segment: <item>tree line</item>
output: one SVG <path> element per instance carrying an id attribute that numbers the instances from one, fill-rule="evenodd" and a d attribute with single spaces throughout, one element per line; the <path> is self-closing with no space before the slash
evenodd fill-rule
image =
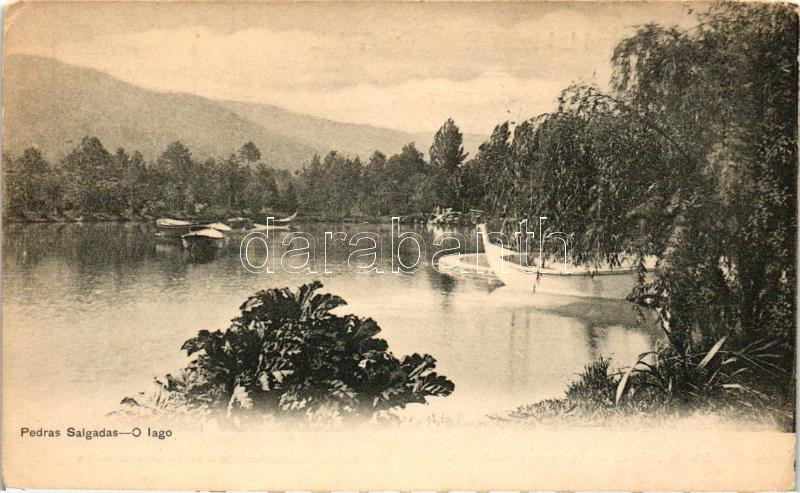
<path id="1" fill-rule="evenodd" d="M 399 153 L 388 157 L 377 150 L 367 161 L 332 151 L 323 157 L 315 154 L 296 174 L 271 168 L 262 162 L 260 149 L 250 141 L 226 158 L 199 160 L 194 158 L 189 148 L 179 141 L 173 143 L 154 161 L 148 163 L 138 151 L 129 153 L 121 147 L 111 154 L 97 137 L 86 137 L 67 155 L 55 163 L 50 163 L 36 147 L 25 149 L 20 156 L 4 156 L 4 212 L 12 217 L 28 212 L 58 215 L 70 210 L 76 213 L 190 214 L 202 211 L 269 210 L 292 211 L 298 209 L 304 212 L 334 218 L 356 215 L 372 216 L 429 212 L 436 206 L 467 207 L 471 202 L 462 197 L 460 186 L 462 165 L 466 156 L 463 150 L 461 132 L 452 120 L 448 120 L 435 135 L 429 162 L 413 143 L 406 144 Z"/>
<path id="2" fill-rule="evenodd" d="M 343 217 L 352 215 L 375 216 L 402 215 L 418 213 L 429 213 L 436 207 L 452 207 L 459 209 L 468 205 L 469 201 L 462 200 L 462 194 L 459 186 L 462 167 L 466 157 L 462 144 L 463 136 L 451 118 L 436 132 L 427 160 L 422 152 L 412 143 L 405 145 L 400 152 L 388 157 L 380 151 L 375 151 L 365 163 L 359 157 L 351 158 L 332 152 L 322 158 L 315 156 L 297 174 L 301 210 L 325 215 L 329 217 Z"/>
<path id="3" fill-rule="evenodd" d="M 250 141 L 226 158 L 199 160 L 194 158 L 189 148 L 180 141 L 173 142 L 155 161 L 147 162 L 138 151 L 131 153 L 122 148 L 110 153 L 97 137 L 85 137 L 72 151 L 55 163 L 49 162 L 38 148 L 28 148 L 19 156 L 4 156 L 4 215 L 13 217 L 29 212 L 60 215 L 69 212 L 80 214 L 153 215 L 172 212 L 190 214 L 198 213 L 223 216 L 230 211 L 294 210 L 298 205 L 293 177 L 287 170 L 275 170 L 262 162 L 260 150 Z"/>

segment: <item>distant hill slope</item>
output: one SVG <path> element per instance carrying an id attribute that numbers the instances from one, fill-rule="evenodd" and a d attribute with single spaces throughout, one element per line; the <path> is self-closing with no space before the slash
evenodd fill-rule
<path id="1" fill-rule="evenodd" d="M 399 131 L 365 125 L 343 123 L 289 111 L 273 106 L 256 103 L 226 101 L 218 103 L 237 114 L 262 126 L 267 127 L 274 133 L 309 144 L 322 154 L 332 149 L 351 154 L 367 157 L 377 149 L 385 153 L 395 153 L 400 151 L 403 145 L 415 141 L 415 136 Z"/>
<path id="2" fill-rule="evenodd" d="M 404 144 L 415 141 L 420 151 L 427 152 L 433 135 L 413 134 L 365 125 L 342 123 L 289 111 L 264 104 L 218 101 L 184 93 L 166 93 L 149 90 L 124 82 L 99 71 L 67 64 L 49 58 L 13 54 L 6 58 L 3 70 L 3 151 L 15 153 L 36 145 L 52 159 L 69 152 L 86 135 L 97 136 L 111 152 L 120 146 L 130 151 L 138 150 L 151 159 L 157 157 L 171 141 L 181 140 L 200 158 L 225 156 L 251 139 L 262 151 L 265 161 L 274 166 L 296 170 L 316 152 L 322 154 L 334 149 L 342 153 L 367 157 L 376 149 L 390 155 L 399 151 Z M 468 151 L 474 153 L 483 138 L 467 135 L 464 141 Z"/>
<path id="3" fill-rule="evenodd" d="M 275 134 L 204 98 L 187 94 L 150 91 L 121 81 L 95 70 L 68 65 L 47 58 L 24 56 L 8 56 L 3 69 L 3 148 L 16 153 L 29 146 L 37 146 L 53 158 L 70 151 L 86 135 L 97 136 L 111 152 L 118 147 L 141 151 L 148 159 L 158 156 L 170 142 L 181 140 L 200 158 L 226 155 L 251 139 L 261 148 L 266 160 L 277 167 L 297 168 L 315 151 L 311 147 Z"/>
<path id="4" fill-rule="evenodd" d="M 308 144 L 323 154 L 333 149 L 367 158 L 377 149 L 388 155 L 399 152 L 405 144 L 414 142 L 418 149 L 426 154 L 431 146 L 435 132 L 423 133 L 408 133 L 396 130 L 361 124 L 344 123 L 293 112 L 265 104 L 228 101 L 218 103 L 243 117 L 270 129 L 274 133 Z M 467 134 L 464 138 L 465 149 L 472 153 L 476 152 L 479 145 L 486 140 L 486 136 Z"/>

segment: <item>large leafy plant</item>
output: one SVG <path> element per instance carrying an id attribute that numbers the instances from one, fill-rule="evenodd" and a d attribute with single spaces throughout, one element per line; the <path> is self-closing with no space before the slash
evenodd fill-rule
<path id="1" fill-rule="evenodd" d="M 342 298 L 329 294 L 318 294 L 321 283 L 315 282 L 292 292 L 288 288 L 259 291 L 240 306 L 241 313 L 226 330 L 202 331 L 184 343 L 183 348 L 193 359 L 179 377 L 168 376 L 166 386 L 171 391 L 181 393 L 188 407 L 219 409 L 232 413 L 249 410 L 267 412 L 279 415 L 323 415 L 368 416 L 412 403 L 425 403 L 427 397 L 450 395 L 455 385 L 445 377 L 434 373 L 435 359 L 429 355 L 414 354 L 398 359 L 389 350 L 385 340 L 375 337 L 381 330 L 374 320 L 353 315 L 335 315 L 330 311 L 346 303 Z"/>

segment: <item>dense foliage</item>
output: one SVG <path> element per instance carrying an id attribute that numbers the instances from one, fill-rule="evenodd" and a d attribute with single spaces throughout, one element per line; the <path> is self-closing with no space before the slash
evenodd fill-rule
<path id="1" fill-rule="evenodd" d="M 435 359 L 429 355 L 414 354 L 398 359 L 389 351 L 386 341 L 375 337 L 381 330 L 373 320 L 350 315 L 337 316 L 330 311 L 346 303 L 339 296 L 316 293 L 322 284 L 315 282 L 293 292 L 286 288 L 259 291 L 240 306 L 240 314 L 226 330 L 202 331 L 184 343 L 183 348 L 193 359 L 179 377 L 167 376 L 164 389 L 188 408 L 225 410 L 229 413 L 265 412 L 281 416 L 370 416 L 414 403 L 424 403 L 429 396 L 448 396 L 454 389 L 453 382 L 434 372 Z"/>
<path id="2" fill-rule="evenodd" d="M 321 161 L 316 155 L 298 174 L 298 188 L 301 192 L 301 208 L 305 211 L 336 218 L 355 214 L 371 216 L 397 214 L 406 214 L 432 210 L 439 200 L 434 181 L 434 169 L 425 161 L 422 153 L 412 143 L 403 147 L 401 152 L 388 158 L 376 150 L 365 165 L 357 158 L 347 158 L 332 152 Z"/>
<path id="3" fill-rule="evenodd" d="M 131 215 L 141 214 L 150 215 L 165 213 L 222 213 L 232 210 L 249 210 L 255 213 L 265 209 L 291 211 L 297 207 L 297 198 L 292 177 L 287 171 L 273 169 L 262 163 L 259 149 L 251 141 L 225 159 L 199 161 L 193 158 L 190 150 L 179 141 L 173 143 L 153 162 L 146 162 L 138 151 L 131 154 L 120 148 L 112 155 L 96 137 L 87 137 L 67 155 L 54 164 L 47 161 L 39 150 L 30 147 L 19 156 L 4 156 L 4 214 L 13 217 L 29 212 L 57 215 L 72 211 L 77 215 L 97 213 Z"/>

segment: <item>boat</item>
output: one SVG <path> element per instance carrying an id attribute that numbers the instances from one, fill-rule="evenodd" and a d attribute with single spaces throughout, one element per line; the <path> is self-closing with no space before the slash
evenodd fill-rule
<path id="1" fill-rule="evenodd" d="M 266 225 L 262 224 L 254 223 L 251 229 L 243 231 L 246 233 L 257 232 L 276 231 L 280 231 L 289 230 L 290 228 L 289 224 L 275 225 Z"/>
<path id="2" fill-rule="evenodd" d="M 156 221 L 157 227 L 161 236 L 171 238 L 179 238 L 183 235 L 189 233 L 193 229 L 200 225 L 193 222 L 168 218 L 161 218 Z"/>
<path id="3" fill-rule="evenodd" d="M 225 237 L 224 233 L 212 228 L 205 228 L 190 232 L 181 236 L 181 241 L 184 248 L 194 251 L 198 249 L 218 249 L 224 246 L 226 237 Z"/>
<path id="4" fill-rule="evenodd" d="M 202 229 L 214 229 L 223 233 L 232 231 L 232 228 L 226 224 L 221 222 L 215 222 L 213 223 L 205 224 L 198 227 L 197 230 Z"/>
<path id="5" fill-rule="evenodd" d="M 290 216 L 285 218 L 275 219 L 274 218 L 274 222 L 279 223 L 288 223 L 295 219 L 296 215 L 297 217 L 298 212 L 297 211 Z"/>
<path id="6" fill-rule="evenodd" d="M 520 261 L 521 253 L 490 243 L 485 225 L 480 225 L 478 230 L 482 232 L 482 243 L 486 262 L 496 277 L 509 288 L 516 291 L 542 293 L 582 297 L 617 299 L 625 299 L 635 285 L 637 269 L 633 259 L 622 259 L 621 266 L 615 267 L 604 265 L 590 272 L 583 267 L 561 263 L 554 263 L 552 269 L 546 268 L 537 276 L 537 266 L 522 266 Z M 655 267 L 656 257 L 646 257 L 645 268 L 649 271 Z"/>

